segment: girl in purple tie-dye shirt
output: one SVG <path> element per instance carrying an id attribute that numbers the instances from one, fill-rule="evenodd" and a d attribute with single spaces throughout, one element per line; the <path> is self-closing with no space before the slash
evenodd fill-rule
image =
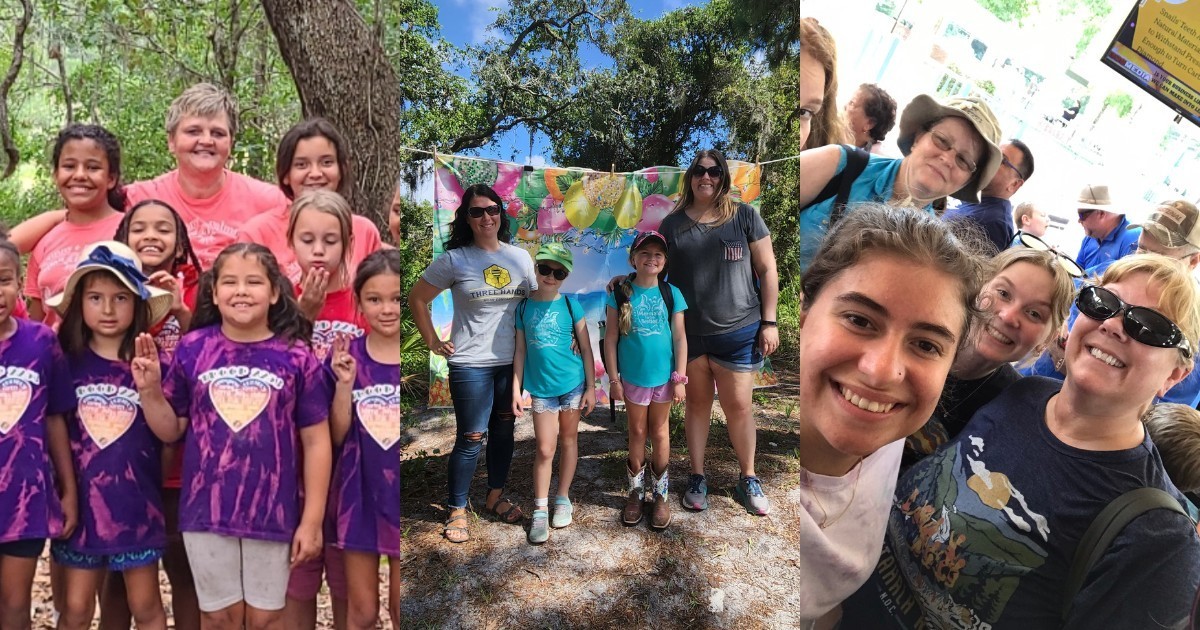
<path id="1" fill-rule="evenodd" d="M 333 442 L 343 448 L 335 473 L 336 546 L 344 551 L 349 600 L 348 616 L 351 627 L 374 627 L 379 617 L 378 572 L 380 555 L 390 556 L 392 621 L 399 628 L 400 469 L 399 463 L 400 329 L 401 279 L 399 250 L 382 250 L 369 255 L 360 265 L 353 286 L 358 305 L 371 329 L 365 337 L 341 336 L 335 340 L 329 360 L 337 381 L 330 417 Z"/>
<path id="2" fill-rule="evenodd" d="M 76 402 L 67 363 L 52 329 L 40 323 L 13 317 L 12 313 L 20 297 L 20 256 L 12 242 L 0 236 L 0 593 L 0 627 L 30 627 L 31 593 L 37 562 L 47 539 L 71 534 L 78 521 L 78 497 L 64 415 L 74 409 Z"/>
<path id="3" fill-rule="evenodd" d="M 289 284 L 269 250 L 258 244 L 238 243 L 224 249 L 204 277 L 192 329 L 180 342 L 164 381 L 164 393 L 178 419 L 167 428 L 178 438 L 186 433 L 180 523 L 205 627 L 255 627 L 282 624 L 289 569 L 318 555 L 322 545 L 322 525 L 330 473 L 331 446 L 327 419 L 332 391 L 332 376 L 310 351 L 311 324 L 301 316 Z M 301 482 L 306 499 L 301 510 L 299 495 Z"/>
<path id="4" fill-rule="evenodd" d="M 107 241 L 89 247 L 68 278 L 63 292 L 45 301 L 62 317 L 58 338 L 69 361 L 78 404 L 67 425 L 80 493 L 80 525 L 72 535 L 51 545 L 52 556 L 63 569 L 64 599 L 59 628 L 90 628 L 97 592 L 107 570 L 121 572 L 127 587 L 127 602 L 139 628 L 166 628 L 166 619 L 159 593 L 158 566 L 165 544 L 164 518 L 159 490 L 161 478 L 161 443 L 146 420 L 146 413 L 157 413 L 158 422 L 172 423 L 176 416 L 166 404 L 143 409 L 140 396 L 149 390 L 162 399 L 159 371 L 134 373 L 130 367 L 135 354 L 135 340 L 169 312 L 173 295 L 148 285 L 135 253 L 121 242 Z"/>

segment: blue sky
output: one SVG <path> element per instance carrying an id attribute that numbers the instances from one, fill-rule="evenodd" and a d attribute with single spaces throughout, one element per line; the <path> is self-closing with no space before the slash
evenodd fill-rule
<path id="1" fill-rule="evenodd" d="M 431 0 L 439 10 L 439 18 L 444 38 L 456 45 L 478 44 L 485 41 L 489 35 L 488 30 L 498 11 L 508 7 L 508 0 Z M 527 129 L 519 128 L 498 138 L 496 142 L 473 153 L 479 156 L 524 163 L 529 152 L 529 135 Z M 633 15 L 640 19 L 655 19 L 670 11 L 686 6 L 703 5 L 708 0 L 628 0 Z M 544 164 L 549 152 L 548 139 L 543 137 L 535 137 L 532 163 L 536 166 Z M 589 59 L 585 51 L 584 58 L 585 64 L 600 64 L 600 59 Z"/>

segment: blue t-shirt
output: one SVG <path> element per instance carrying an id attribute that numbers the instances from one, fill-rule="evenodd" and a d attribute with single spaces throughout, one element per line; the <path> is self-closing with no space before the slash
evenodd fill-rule
<path id="1" fill-rule="evenodd" d="M 531 297 L 517 308 L 515 326 L 524 333 L 526 354 L 523 372 L 523 385 L 530 395 L 539 398 L 549 398 L 563 395 L 575 389 L 586 378 L 582 359 L 571 350 L 573 337 L 574 323 L 583 319 L 583 309 L 573 298 L 560 295 L 551 301 L 540 301 Z M 568 309 L 568 299 L 571 303 Z"/>
<path id="2" fill-rule="evenodd" d="M 885 202 L 893 197 L 895 180 L 898 174 L 902 159 L 884 157 L 872 154 L 862 173 L 852 183 L 847 205 L 852 207 L 855 202 Z M 800 269 L 802 273 L 810 266 L 828 229 L 836 196 L 835 196 L 801 210 L 799 216 L 800 240 Z M 845 148 L 843 145 L 835 177 L 845 169 L 847 161 Z M 926 206 L 925 210 L 933 214 L 932 206 Z"/>
<path id="3" fill-rule="evenodd" d="M 1122 216 L 1120 224 L 1101 241 L 1094 238 L 1085 236 L 1076 260 L 1081 267 L 1089 269 L 1106 261 L 1110 262 L 1131 254 L 1137 249 L 1139 239 L 1142 229 L 1131 225 L 1126 217 Z"/>
<path id="4" fill-rule="evenodd" d="M 623 382 L 646 388 L 658 387 L 669 382 L 674 363 L 672 331 L 666 305 L 663 300 L 658 287 L 643 288 L 633 284 L 633 293 L 629 301 L 632 309 L 631 326 L 629 335 L 621 335 L 618 350 L 619 373 Z M 684 311 L 688 308 L 683 296 L 675 286 L 669 284 L 675 313 Z M 610 293 L 605 297 L 608 308 L 618 309 L 614 295 Z M 610 335 L 618 331 L 610 331 Z"/>

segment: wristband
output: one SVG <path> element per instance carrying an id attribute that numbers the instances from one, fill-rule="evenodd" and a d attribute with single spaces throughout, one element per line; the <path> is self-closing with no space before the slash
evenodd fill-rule
<path id="1" fill-rule="evenodd" d="M 764 326 L 768 326 L 777 327 L 777 322 L 773 320 L 761 320 L 760 323 L 760 327 Z"/>
<path id="2" fill-rule="evenodd" d="M 676 384 L 688 384 L 688 377 L 677 372 L 673 371 L 670 377 L 670 382 Z"/>

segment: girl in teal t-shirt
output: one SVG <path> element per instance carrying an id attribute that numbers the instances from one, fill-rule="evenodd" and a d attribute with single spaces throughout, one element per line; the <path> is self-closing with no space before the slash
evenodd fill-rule
<path id="1" fill-rule="evenodd" d="M 636 272 L 616 287 L 616 291 L 607 296 L 606 330 L 618 332 L 607 336 L 604 351 L 609 371 L 612 399 L 626 402 L 629 456 L 628 469 L 629 492 L 622 516 L 623 522 L 632 525 L 641 521 L 644 501 L 654 503 L 650 526 L 659 529 L 667 527 L 671 519 L 667 499 L 669 450 L 669 412 L 672 404 L 682 402 L 685 396 L 687 349 L 683 312 L 688 307 L 678 289 L 660 280 L 659 275 L 666 267 L 667 246 L 665 238 L 657 232 L 647 231 L 635 238 L 629 259 Z M 651 493 L 645 490 L 645 445 L 648 432 L 652 444 Z"/>
<path id="2" fill-rule="evenodd" d="M 532 408 L 537 449 L 533 472 L 535 506 L 528 538 L 531 543 L 540 544 L 548 540 L 550 525 L 559 529 L 571 523 L 573 509 L 568 494 L 578 460 L 577 434 L 581 408 L 591 412 L 595 405 L 595 371 L 592 351 L 582 307 L 574 299 L 560 295 L 560 287 L 572 269 L 572 254 L 557 242 L 543 244 L 535 256 L 538 289 L 519 304 L 515 318 L 516 338 L 513 386 L 513 413 L 520 418 L 524 413 L 522 389 L 528 390 L 532 398 Z M 554 508 L 553 522 L 549 521 L 548 500 L 552 463 L 559 442 L 562 449 L 559 465 L 559 483 Z M 580 357 L 572 348 L 573 340 L 577 341 Z"/>

